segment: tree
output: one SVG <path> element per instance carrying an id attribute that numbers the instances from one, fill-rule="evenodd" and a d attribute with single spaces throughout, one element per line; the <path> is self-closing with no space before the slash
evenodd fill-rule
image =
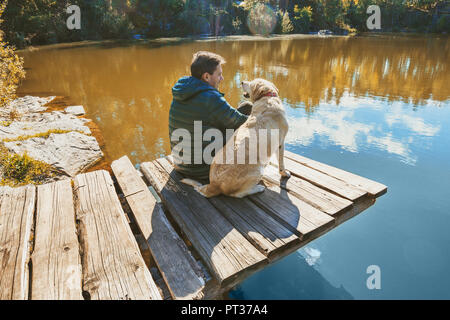
<path id="1" fill-rule="evenodd" d="M 163 35 L 171 30 L 171 23 L 177 20 L 179 14 L 182 13 L 185 7 L 185 1 L 181 0 L 138 0 L 136 6 L 136 13 L 139 17 L 144 19 L 145 23 L 148 27 L 148 32 L 154 36 Z"/>
<path id="2" fill-rule="evenodd" d="M 0 28 L 0 100 L 0 107 L 2 107 L 15 98 L 15 93 L 20 80 L 25 77 L 25 72 L 23 68 L 23 59 L 16 54 L 15 47 L 9 46 L 8 43 L 3 41 L 4 33 Z M 1 18 L 9 1 L 5 0 L 0 5 L 0 27 L 3 22 Z"/>
<path id="3" fill-rule="evenodd" d="M 283 14 L 282 12 L 282 33 L 291 33 L 294 29 L 294 27 L 289 17 L 289 14 L 286 10 Z"/>
<path id="4" fill-rule="evenodd" d="M 312 20 L 312 10 L 311 6 L 304 7 L 300 9 L 297 3 L 294 7 L 294 14 L 293 21 L 294 27 L 296 32 L 305 33 L 309 31 Z"/>

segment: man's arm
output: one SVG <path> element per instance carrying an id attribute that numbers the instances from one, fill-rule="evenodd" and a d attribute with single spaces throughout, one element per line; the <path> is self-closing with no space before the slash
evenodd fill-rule
<path id="1" fill-rule="evenodd" d="M 243 114 L 249 116 L 251 113 L 253 107 L 253 103 L 247 100 L 245 100 L 241 102 L 237 108 L 238 111 Z"/>
<path id="2" fill-rule="evenodd" d="M 211 106 L 210 120 L 213 126 L 223 130 L 228 129 L 236 129 L 242 125 L 246 121 L 248 117 L 232 107 L 232 106 L 228 104 L 224 97 L 217 97 Z"/>

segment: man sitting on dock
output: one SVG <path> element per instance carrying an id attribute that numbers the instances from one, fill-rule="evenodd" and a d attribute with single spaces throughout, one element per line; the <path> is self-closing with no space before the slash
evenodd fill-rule
<path id="1" fill-rule="evenodd" d="M 225 62 L 224 58 L 216 54 L 205 51 L 199 51 L 193 55 L 191 66 L 191 76 L 186 76 L 179 79 L 172 89 L 173 98 L 169 113 L 169 133 L 176 170 L 185 176 L 200 181 L 208 182 L 210 165 L 203 160 L 203 151 L 210 141 L 202 141 L 201 149 L 194 142 L 194 121 L 201 121 L 202 134 L 207 130 L 211 128 L 219 129 L 223 135 L 223 143 L 225 144 L 225 135 L 226 129 L 238 129 L 247 119 L 252 107 L 251 103 L 247 101 L 241 104 L 237 110 L 230 105 L 224 98 L 224 94 L 218 91 L 219 84 L 224 79 L 222 73 L 222 66 Z M 183 162 L 180 154 L 173 152 L 175 145 L 179 144 L 178 138 L 171 136 L 176 129 L 186 129 L 190 134 L 190 163 Z M 196 153 L 198 160 L 201 151 L 201 163 L 193 160 Z"/>

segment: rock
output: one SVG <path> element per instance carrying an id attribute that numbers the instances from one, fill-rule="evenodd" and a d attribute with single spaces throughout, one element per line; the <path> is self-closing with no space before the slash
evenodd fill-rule
<path id="1" fill-rule="evenodd" d="M 52 130 L 79 131 L 85 134 L 91 134 L 90 129 L 84 124 L 90 120 L 79 118 L 71 114 L 67 114 L 59 111 L 54 111 L 49 113 L 32 113 L 22 116 L 20 120 L 11 123 L 7 126 L 0 126 L 0 141 L 6 140 L 17 139 L 24 137 L 48 132 Z"/>
<path id="2" fill-rule="evenodd" d="M 21 97 L 14 100 L 7 104 L 4 108 L 0 109 L 0 118 L 9 119 L 9 112 L 14 109 L 19 115 L 23 115 L 31 113 L 35 113 L 44 111 L 48 108 L 43 106 L 53 100 L 55 96 L 44 98 L 32 96 L 24 96 L 26 97 Z"/>
<path id="3" fill-rule="evenodd" d="M 331 31 L 326 29 L 324 30 L 319 30 L 318 35 L 321 36 L 331 35 L 334 33 Z"/>
<path id="4" fill-rule="evenodd" d="M 66 112 L 59 111 L 45 112 L 48 108 L 44 106 L 56 97 L 43 98 L 30 96 L 26 96 L 14 100 L 0 110 L 0 141 L 10 152 L 22 155 L 26 152 L 32 158 L 52 165 L 60 173 L 53 177 L 49 177 L 44 183 L 59 180 L 68 176 L 72 177 L 91 166 L 104 156 L 95 137 L 90 136 L 91 131 L 85 124 L 91 120 L 76 117 L 84 113 L 83 106 L 71 106 L 66 108 Z M 11 111 L 16 112 L 16 117 L 11 119 Z M 0 182 L 2 177 L 1 166 L 0 167 Z M 40 134 L 45 134 L 45 136 L 36 136 Z"/>
<path id="5" fill-rule="evenodd" d="M 85 110 L 84 110 L 83 106 L 79 105 L 80 106 L 70 106 L 65 108 L 65 112 L 68 113 L 78 116 L 80 115 L 84 115 L 85 114 Z"/>
<path id="6" fill-rule="evenodd" d="M 95 163 L 102 158 L 103 154 L 96 139 L 91 136 L 87 136 L 78 132 L 70 132 L 61 134 L 50 134 L 48 138 L 31 138 L 26 140 L 20 141 L 5 142 L 4 144 L 10 151 L 21 155 L 26 151 L 29 156 L 33 158 L 47 163 L 69 176 L 73 177 Z"/>

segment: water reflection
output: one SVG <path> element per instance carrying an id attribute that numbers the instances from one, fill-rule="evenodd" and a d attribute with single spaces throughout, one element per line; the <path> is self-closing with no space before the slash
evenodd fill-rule
<path id="1" fill-rule="evenodd" d="M 237 105 L 243 94 L 239 85 L 242 80 L 263 77 L 275 82 L 288 108 L 291 127 L 288 142 L 306 145 L 316 139 L 323 139 L 323 143 L 334 144 L 348 151 L 357 152 L 367 144 L 397 155 L 406 163 L 414 163 L 415 157 L 409 146 L 416 141 L 416 136 L 433 136 L 439 132 L 439 127 L 405 112 L 423 106 L 445 104 L 450 95 L 448 62 L 449 44 L 447 38 L 376 36 L 378 37 L 336 38 L 276 39 L 260 41 L 218 41 L 181 43 L 176 45 L 155 47 L 147 45 L 135 45 L 75 46 L 71 49 L 60 50 L 56 48 L 21 52 L 28 70 L 27 77 L 20 89 L 21 93 L 67 95 L 73 103 L 85 105 L 89 117 L 97 120 L 106 142 L 106 155 L 108 162 L 126 154 L 131 155 L 133 162 L 149 161 L 169 151 L 168 128 L 168 112 L 171 99 L 171 87 L 179 77 L 189 73 L 189 64 L 193 53 L 199 50 L 208 50 L 220 53 L 228 61 L 224 69 L 225 81 L 221 88 L 232 105 Z M 405 127 L 414 135 L 412 139 L 397 134 L 393 128 Z M 370 111 L 379 118 L 376 122 L 363 115 Z"/>
<path id="2" fill-rule="evenodd" d="M 286 138 L 287 143 L 306 147 L 315 143 L 318 138 L 323 148 L 332 145 L 338 146 L 344 150 L 356 153 L 363 148 L 367 149 L 374 148 L 398 156 L 401 162 L 411 165 L 415 164 L 417 157 L 411 150 L 412 145 L 419 143 L 423 145 L 429 138 L 439 134 L 441 128 L 440 124 L 427 123 L 425 119 L 410 114 L 409 105 L 402 102 L 391 103 L 389 114 L 380 109 L 381 103 L 377 105 L 377 99 L 372 99 L 351 97 L 346 94 L 342 98 L 340 105 L 322 103 L 320 108 L 316 110 L 313 114 L 309 114 L 303 109 L 288 108 L 288 118 L 290 129 Z"/>
<path id="3" fill-rule="evenodd" d="M 397 124 L 402 124 L 409 128 L 408 129 L 412 131 L 418 135 L 427 136 L 433 136 L 437 134 L 440 130 L 440 126 L 434 126 L 430 124 L 425 123 L 423 119 L 405 114 L 404 113 L 400 105 L 394 102 L 391 107 L 391 113 L 386 114 L 385 118 L 390 128 L 391 127 Z"/>
<path id="4" fill-rule="evenodd" d="M 244 284 L 238 286 L 230 293 L 230 297 L 234 299 L 323 299 L 350 300 L 354 298 L 342 284 L 335 286 L 326 279 L 314 266 L 320 251 L 308 247 L 299 250 L 297 254 L 293 254 L 255 274 L 246 280 Z M 289 280 L 280 280 L 280 275 L 289 275 Z"/>

